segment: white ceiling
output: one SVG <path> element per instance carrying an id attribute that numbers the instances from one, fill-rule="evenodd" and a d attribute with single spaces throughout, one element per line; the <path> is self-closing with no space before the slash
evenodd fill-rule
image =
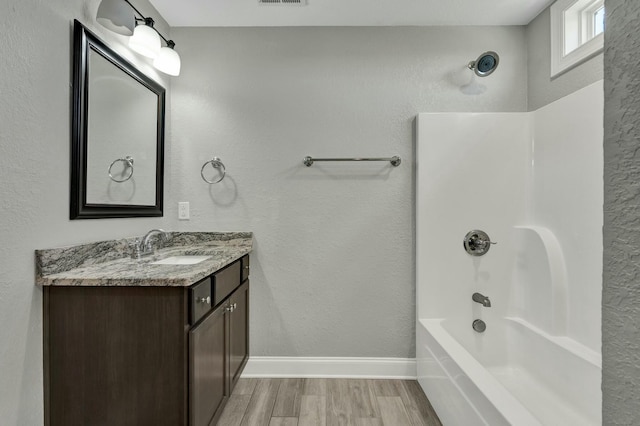
<path id="1" fill-rule="evenodd" d="M 272 5 L 259 5 L 257 0 L 149 0 L 171 26 L 208 26 L 221 27 L 244 26 L 423 26 L 439 25 L 526 25 L 553 0 L 309 0 L 307 6 Z"/>

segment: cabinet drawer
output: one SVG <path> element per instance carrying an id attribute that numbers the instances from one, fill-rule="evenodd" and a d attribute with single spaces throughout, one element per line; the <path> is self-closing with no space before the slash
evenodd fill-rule
<path id="1" fill-rule="evenodd" d="M 212 283 L 211 278 L 207 278 L 192 286 L 190 290 L 190 318 L 191 324 L 195 323 L 207 313 L 211 309 L 212 303 Z"/>
<path id="2" fill-rule="evenodd" d="M 249 255 L 245 255 L 241 260 L 241 266 L 242 270 L 241 275 L 241 282 L 243 282 L 249 277 L 250 269 L 250 262 Z"/>
<path id="3" fill-rule="evenodd" d="M 238 287 L 240 283 L 241 273 L 240 274 L 241 262 L 237 261 L 226 268 L 218 272 L 213 275 L 214 279 L 213 283 L 214 285 L 214 305 L 216 305 L 223 301 L 226 297 L 232 293 L 234 289 Z"/>

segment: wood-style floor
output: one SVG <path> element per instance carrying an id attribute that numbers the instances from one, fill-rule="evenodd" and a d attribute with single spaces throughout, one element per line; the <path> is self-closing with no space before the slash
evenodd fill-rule
<path id="1" fill-rule="evenodd" d="M 440 426 L 441 424 L 429 401 L 416 381 L 394 380 L 332 379 L 247 379 L 241 378 L 238 382 L 218 423 L 219 426 L 325 426 L 342 425 L 365 426 Z"/>

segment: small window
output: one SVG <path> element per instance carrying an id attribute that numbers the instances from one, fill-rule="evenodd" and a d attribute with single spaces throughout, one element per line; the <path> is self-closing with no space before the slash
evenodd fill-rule
<path id="1" fill-rule="evenodd" d="M 562 73 L 581 63 L 602 51 L 603 47 L 603 35 L 605 27 L 605 13 L 604 0 L 557 0 L 551 7 L 551 76 L 553 77 Z"/>
<path id="2" fill-rule="evenodd" d="M 604 32 L 605 24 L 605 9 L 603 5 L 593 12 L 591 22 L 593 23 L 594 33 L 594 37 Z"/>

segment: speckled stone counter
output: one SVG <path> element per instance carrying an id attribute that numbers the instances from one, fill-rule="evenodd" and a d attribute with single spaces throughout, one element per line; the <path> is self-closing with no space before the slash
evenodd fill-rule
<path id="1" fill-rule="evenodd" d="M 167 232 L 169 239 L 153 255 L 137 259 L 131 259 L 131 245 L 138 237 L 116 240 L 112 240 L 60 248 L 36 250 L 36 284 L 43 286 L 189 286 L 221 269 L 252 251 L 252 232 L 213 233 L 209 232 Z M 200 263 L 189 265 L 153 265 L 152 262 L 169 257 L 184 255 L 212 256 Z"/>

